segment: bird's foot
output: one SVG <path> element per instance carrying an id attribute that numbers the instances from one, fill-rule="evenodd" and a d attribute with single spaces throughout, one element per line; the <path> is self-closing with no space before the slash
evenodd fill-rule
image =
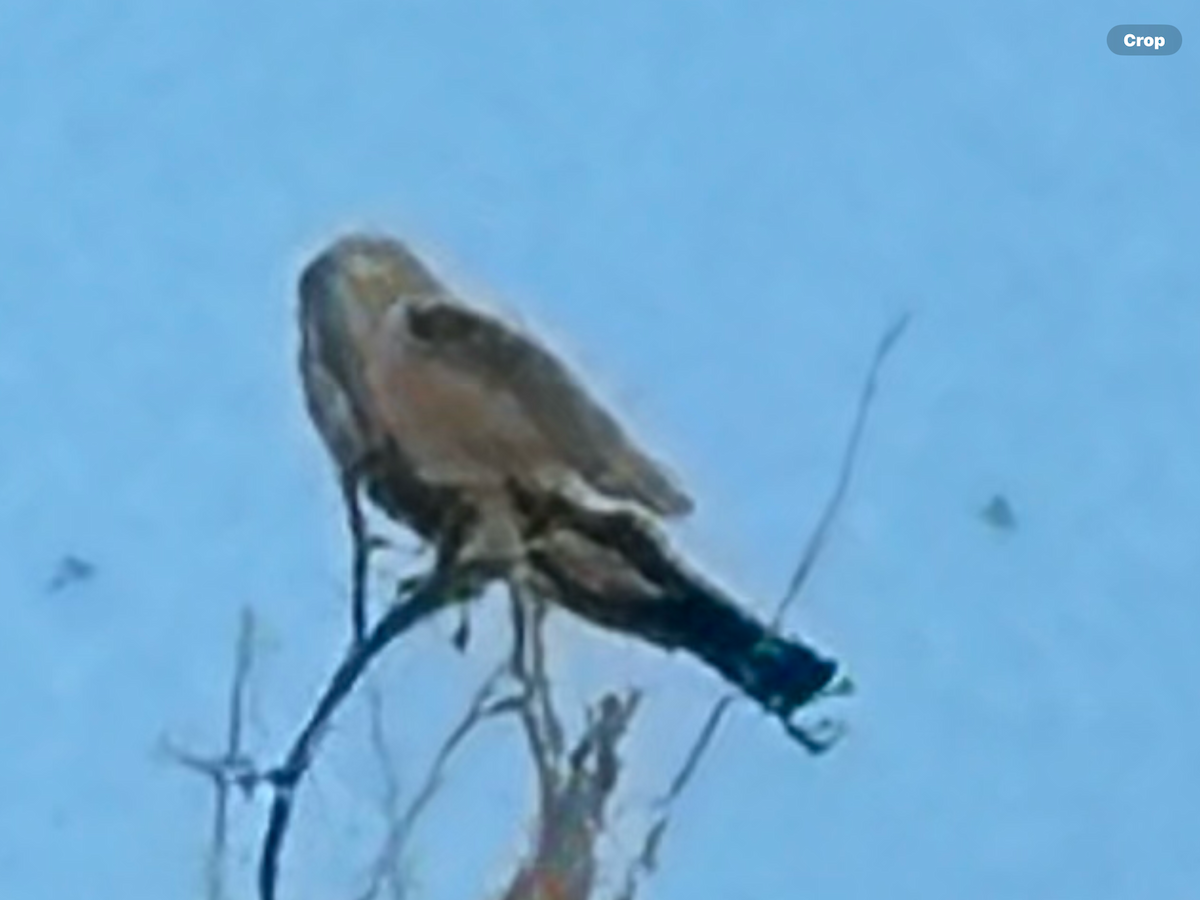
<path id="1" fill-rule="evenodd" d="M 787 734 L 810 753 L 816 756 L 825 753 L 841 740 L 848 731 L 848 727 L 844 721 L 826 717 L 811 723 L 797 723 L 785 718 L 780 719 Z"/>
<path id="2" fill-rule="evenodd" d="M 810 667 L 796 666 L 792 673 L 797 679 L 790 684 L 781 683 L 788 688 L 768 697 L 765 706 L 782 724 L 788 735 L 813 755 L 824 753 L 839 742 L 848 729 L 843 721 L 829 717 L 823 717 L 811 722 L 799 722 L 796 717 L 799 712 L 820 701 L 852 695 L 855 691 L 855 684 L 848 674 L 838 671 L 835 663 L 812 655 Z"/>
<path id="3" fill-rule="evenodd" d="M 830 698 L 851 696 L 857 692 L 857 685 L 848 674 L 841 673 L 815 695 L 814 700 Z"/>

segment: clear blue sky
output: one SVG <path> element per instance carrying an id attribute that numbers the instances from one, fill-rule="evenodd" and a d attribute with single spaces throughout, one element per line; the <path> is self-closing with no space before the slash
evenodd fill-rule
<path id="1" fill-rule="evenodd" d="M 0 592 L 6 615 L 0 634 L 0 895 L 25 898 L 198 896 L 209 794 L 154 756 L 162 733 L 201 747 L 218 740 L 238 608 L 253 603 L 265 620 L 252 740 L 265 761 L 281 750 L 344 638 L 344 542 L 328 465 L 304 418 L 294 371 L 293 279 L 304 257 L 345 226 L 371 223 L 410 237 L 455 281 L 545 327 L 695 489 L 701 512 L 678 537 L 707 567 L 765 610 L 778 592 L 833 477 L 862 372 L 880 331 L 905 308 L 918 317 L 886 375 L 860 474 L 836 537 L 793 624 L 847 663 L 861 690 L 843 709 L 854 731 L 837 753 L 814 763 L 748 710 L 736 717 L 683 810 L 652 895 L 661 898 L 1188 898 L 1200 880 L 1199 696 L 1200 323 L 1196 249 L 1200 244 L 1200 72 L 1194 3 L 850 3 L 812 12 L 793 2 L 322 2 L 75 1 L 0 5 Z M 529 796 L 516 743 L 498 732 L 473 746 L 422 838 L 417 874 L 428 898 L 476 898 L 508 870 Z M 348 896 L 376 829 L 377 774 L 362 757 L 362 717 L 348 715 L 304 800 L 286 879 L 296 898 Z M 719 686 L 702 668 L 568 628 L 558 656 L 573 690 L 632 678 L 658 686 L 633 752 L 646 791 L 684 748 L 682 721 L 699 718 Z M 503 642 L 485 636 L 464 660 L 431 633 L 388 664 L 389 717 L 411 784 L 425 749 Z M 1183 50 L 1166 59 L 1115 57 L 1104 44 L 1110 26 L 1165 21 L 1182 30 Z M 92 581 L 47 594 L 56 560 L 70 551 L 99 566 Z M 1020 528 L 1007 536 L 986 528 L 975 513 L 997 491 L 1012 499 Z M 240 838 L 256 838 L 263 810 L 239 807 Z"/>

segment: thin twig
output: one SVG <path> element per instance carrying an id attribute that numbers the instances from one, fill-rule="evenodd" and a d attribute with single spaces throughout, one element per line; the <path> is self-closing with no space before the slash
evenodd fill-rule
<path id="1" fill-rule="evenodd" d="M 843 453 L 837 481 L 833 492 L 827 500 L 817 526 L 812 534 L 774 614 L 773 625 L 778 626 L 798 597 L 824 547 L 851 483 L 868 416 L 877 388 L 878 375 L 885 360 L 911 321 L 911 314 L 906 312 L 899 317 L 882 337 L 875 351 L 867 377 L 860 393 L 855 419 Z"/>
<path id="2" fill-rule="evenodd" d="M 777 629 L 798 597 L 822 552 L 853 479 L 856 462 L 869 413 L 877 388 L 878 375 L 884 362 L 911 320 L 910 313 L 903 313 L 883 335 L 877 346 L 859 397 L 855 419 L 843 453 L 837 481 L 775 612 L 772 623 Z M 658 815 L 649 829 L 640 851 L 628 868 L 622 889 L 618 895 L 619 900 L 634 900 L 641 875 L 652 873 L 656 867 L 659 848 L 669 826 L 674 806 L 696 775 L 737 695 L 728 692 L 714 703 L 682 765 L 663 797 L 657 803 Z M 833 736 L 818 738 L 802 727 L 785 723 L 791 736 L 815 753 L 825 749 Z M 826 723 L 831 729 L 838 727 L 833 723 Z"/>
<path id="3" fill-rule="evenodd" d="M 255 633 L 255 620 L 253 612 L 249 607 L 244 607 L 241 615 L 236 655 L 234 676 L 231 682 L 227 725 L 226 758 L 232 762 L 243 759 L 243 728 L 248 680 L 252 664 Z M 228 828 L 228 785 L 223 783 L 218 787 L 209 866 L 209 896 L 217 900 L 225 897 L 224 878 Z"/>
<path id="4" fill-rule="evenodd" d="M 587 726 L 569 751 L 553 761 L 553 787 L 539 812 L 531 851 L 501 896 L 505 900 L 586 900 L 593 896 L 598 864 L 598 842 L 603 833 L 607 805 L 619 782 L 622 763 L 617 749 L 639 705 L 641 693 L 632 690 L 623 696 L 609 693 L 587 709 Z M 524 705 L 532 707 L 537 701 L 526 694 L 522 699 Z M 535 711 L 525 722 L 540 723 L 541 717 Z"/>
<path id="5" fill-rule="evenodd" d="M 525 588 L 518 577 L 509 580 L 514 645 L 511 672 L 520 687 L 521 693 L 515 711 L 520 721 L 536 770 L 542 814 L 546 814 L 559 790 L 561 775 L 559 768 L 563 751 L 563 727 L 555 709 L 547 673 L 543 632 L 545 621 L 545 602 Z"/>
<path id="6" fill-rule="evenodd" d="M 253 767 L 243 750 L 243 739 L 246 699 L 253 660 L 255 621 L 253 611 L 247 607 L 242 610 L 235 656 L 234 670 L 230 688 L 225 746 L 218 757 L 206 757 L 164 741 L 164 750 L 175 762 L 206 777 L 213 786 L 214 796 L 213 820 L 205 869 L 206 899 L 221 900 L 226 896 L 225 883 L 226 862 L 228 857 L 228 810 L 230 789 L 234 787 L 249 791 L 254 781 Z"/>
<path id="7" fill-rule="evenodd" d="M 660 808 L 669 807 L 683 792 L 693 777 L 709 747 L 715 738 L 725 716 L 737 698 L 735 694 L 729 693 L 720 698 L 713 706 L 692 747 L 683 765 L 674 777 L 666 794 L 659 803 Z"/>
<path id="8" fill-rule="evenodd" d="M 528 612 L 530 626 L 528 635 L 529 673 L 533 686 L 533 697 L 537 704 L 545 735 L 545 740 L 551 755 L 557 758 L 562 756 L 565 744 L 564 727 L 553 701 L 553 695 L 548 670 L 548 659 L 545 640 L 545 625 L 549 607 L 545 600 L 532 593 L 524 602 Z"/>
<path id="9" fill-rule="evenodd" d="M 388 824 L 389 834 L 395 829 L 398 820 L 402 794 L 400 781 L 395 772 L 397 755 L 394 751 L 385 723 L 383 695 L 375 682 L 367 684 L 367 699 L 369 707 L 369 732 L 370 744 L 378 765 L 382 781 L 381 814 Z M 389 852 L 386 844 L 378 856 L 374 867 L 370 886 L 364 896 L 373 900 L 380 896 L 385 886 L 390 887 L 391 896 L 397 900 L 405 895 L 405 887 L 396 855 Z"/>
<path id="10" fill-rule="evenodd" d="M 445 772 L 455 753 L 471 734 L 486 720 L 511 709 L 511 704 L 495 701 L 496 689 L 509 667 L 507 661 L 493 670 L 476 691 L 465 713 L 442 743 L 427 772 L 424 780 L 405 810 L 390 823 L 388 833 L 373 870 L 370 882 L 359 896 L 359 900 L 374 900 L 379 896 L 385 881 L 395 881 L 395 869 L 403 861 L 409 840 L 427 807 L 436 796 L 444 781 Z"/>
<path id="11" fill-rule="evenodd" d="M 366 694 L 369 710 L 369 740 L 378 765 L 383 783 L 383 794 L 381 805 L 384 815 L 395 819 L 402 794 L 400 781 L 395 772 L 396 755 L 386 728 L 383 695 L 377 684 L 373 682 L 368 684 Z"/>

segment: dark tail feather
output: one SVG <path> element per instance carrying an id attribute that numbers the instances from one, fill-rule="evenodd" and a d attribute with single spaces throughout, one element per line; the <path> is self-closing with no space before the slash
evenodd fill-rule
<path id="1" fill-rule="evenodd" d="M 558 604 L 603 627 L 632 635 L 667 650 L 682 649 L 701 660 L 769 711 L 785 718 L 827 688 L 837 673 L 837 664 L 799 641 L 781 636 L 745 611 L 721 591 L 686 570 L 642 520 L 626 513 L 602 513 L 570 505 L 556 510 L 552 526 L 541 532 L 529 555 L 537 579 Z"/>
<path id="2" fill-rule="evenodd" d="M 836 675 L 837 665 L 801 642 L 775 634 L 724 599 L 711 593 L 697 591 L 689 596 L 676 598 L 663 605 L 661 629 L 651 639 L 665 647 L 678 647 L 696 656 L 770 711 L 786 717 L 825 689 Z"/>
<path id="3" fill-rule="evenodd" d="M 658 597 L 649 602 L 644 598 L 628 610 L 628 631 L 667 650 L 679 649 L 689 653 L 713 668 L 728 681 L 770 711 L 786 717 L 811 700 L 832 682 L 838 666 L 801 642 L 775 633 L 706 585 L 692 584 L 688 590 Z M 593 599 L 611 608 L 614 597 Z"/>

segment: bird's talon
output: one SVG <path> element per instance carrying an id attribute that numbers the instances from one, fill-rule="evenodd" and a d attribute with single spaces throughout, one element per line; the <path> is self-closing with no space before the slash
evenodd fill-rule
<path id="1" fill-rule="evenodd" d="M 847 733 L 847 727 L 843 721 L 828 718 L 823 718 L 811 724 L 799 724 L 783 719 L 783 726 L 789 735 L 813 755 L 823 754 L 833 747 Z"/>
<path id="2" fill-rule="evenodd" d="M 822 698 L 845 697 L 851 696 L 857 692 L 857 688 L 856 684 L 850 676 L 845 674 L 841 674 L 832 681 L 818 693 L 817 697 Z"/>

